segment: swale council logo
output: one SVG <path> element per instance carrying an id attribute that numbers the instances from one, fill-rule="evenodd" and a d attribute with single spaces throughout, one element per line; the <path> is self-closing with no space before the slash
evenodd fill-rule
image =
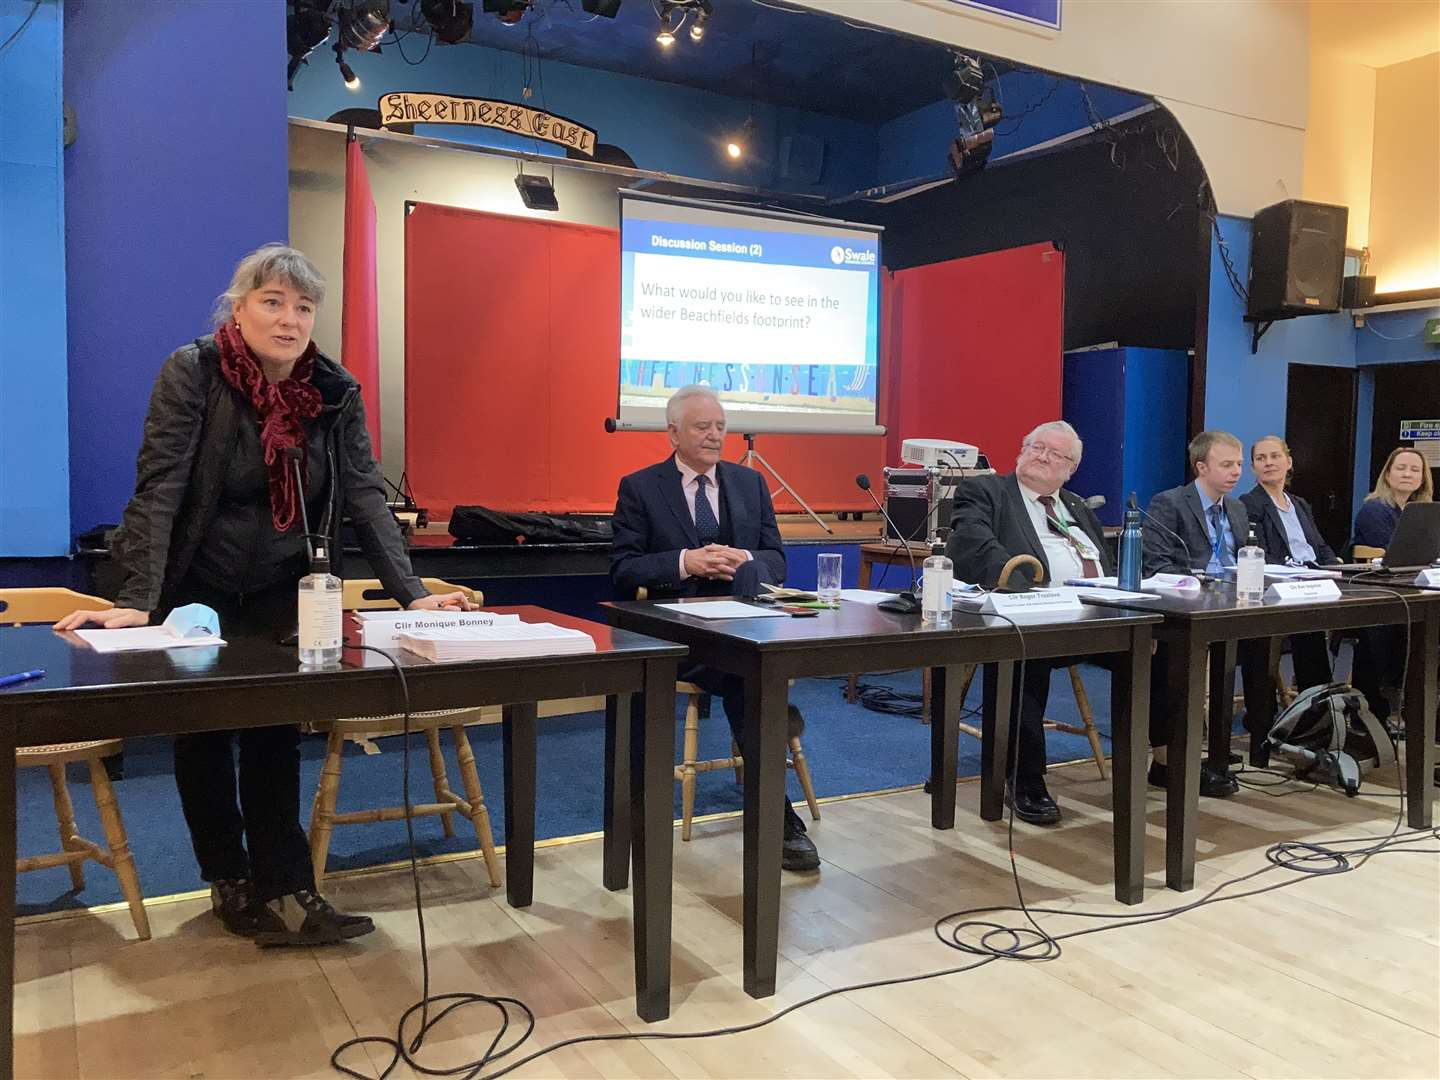
<path id="1" fill-rule="evenodd" d="M 845 249 L 838 245 L 831 248 L 830 257 L 833 263 L 837 265 L 843 264 L 845 260 Z"/>

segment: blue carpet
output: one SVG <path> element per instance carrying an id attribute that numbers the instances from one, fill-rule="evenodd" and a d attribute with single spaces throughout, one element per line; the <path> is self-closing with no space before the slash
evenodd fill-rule
<path id="1" fill-rule="evenodd" d="M 807 718 L 804 746 L 818 797 L 889 789 L 923 782 L 929 770 L 929 729 L 915 718 L 878 713 L 843 701 L 844 679 L 809 679 L 796 682 L 791 697 Z M 126 740 L 125 777 L 115 785 L 145 895 L 152 897 L 201 887 L 173 781 L 170 740 L 153 738 Z M 597 712 L 540 720 L 538 746 L 537 836 L 542 839 L 597 831 L 602 827 L 604 716 Z M 378 757 L 347 744 L 339 803 L 342 810 L 400 803 L 400 747 L 398 738 L 381 739 Z M 65 867 L 23 874 L 18 885 L 18 913 L 23 915 L 120 901 L 113 873 L 87 862 L 85 890 L 73 892 Z M 330 870 L 357 868 L 402 859 L 407 855 L 402 821 L 337 828 L 328 861 Z M 46 770 L 25 768 L 18 776 L 18 847 L 21 855 L 57 850 L 57 831 Z M 505 838 L 500 725 L 468 728 L 497 843 Z M 729 772 L 714 772 L 697 779 L 696 816 L 740 809 L 741 792 Z M 455 839 L 444 840 L 438 819 L 422 819 L 415 824 L 421 854 L 476 850 L 474 831 L 457 816 Z M 70 789 L 82 837 L 103 840 L 85 772 L 72 769 Z M 1109 674 L 1087 665 L 1081 669 L 1108 753 L 1110 724 Z M 308 811 L 324 757 L 324 739 L 310 736 L 302 741 L 302 806 Z M 712 720 L 702 723 L 702 757 L 727 755 L 729 731 L 717 699 Z M 423 738 L 415 737 L 411 756 L 412 799 L 430 802 L 432 789 Z M 1085 738 L 1049 732 L 1047 742 L 1050 762 L 1090 757 Z M 1066 673 L 1054 675 L 1049 717 L 1079 723 Z M 865 682 L 919 694 L 919 672 L 864 677 Z M 959 770 L 962 776 L 979 773 L 979 743 L 961 735 Z M 452 787 L 460 783 L 448 733 L 442 736 Z M 979 708 L 980 680 L 977 676 L 965 707 Z M 792 800 L 802 797 L 792 772 L 787 785 Z"/>

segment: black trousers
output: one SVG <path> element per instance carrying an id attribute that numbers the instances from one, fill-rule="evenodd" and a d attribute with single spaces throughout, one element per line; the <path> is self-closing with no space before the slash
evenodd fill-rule
<path id="1" fill-rule="evenodd" d="M 268 900 L 314 886 L 308 842 L 300 821 L 300 733 L 293 724 L 240 730 L 178 735 L 174 742 L 174 769 L 183 811 L 203 880 L 250 878 L 257 899 Z M 221 619 L 221 636 L 261 635 L 276 639 L 293 631 L 295 614 L 295 582 L 288 582 L 242 597 L 194 582 L 181 589 L 180 603 L 203 603 L 215 609 Z"/>
<path id="2" fill-rule="evenodd" d="M 1007 774 L 1013 767 L 1018 787 L 1042 779 L 1046 771 L 1047 759 L 1045 733 L 1043 725 L 1053 673 L 1080 663 L 1093 663 L 1109 670 L 1112 661 L 1109 655 L 1065 657 L 1026 660 L 1018 691 L 1013 693 L 1012 725 L 1018 734 L 1009 741 L 1009 759 L 1007 763 Z M 987 697 L 983 708 L 993 711 L 994 703 Z"/>
<path id="3" fill-rule="evenodd" d="M 1246 726 L 1252 735 L 1264 736 L 1267 732 L 1256 732 L 1251 726 L 1251 717 L 1262 715 L 1276 716 L 1276 684 L 1270 680 L 1268 669 L 1268 638 L 1239 642 L 1237 653 L 1242 676 L 1246 715 Z M 1327 636 L 1323 631 L 1290 636 L 1289 640 L 1295 676 L 1295 688 L 1301 692 L 1314 686 L 1331 682 L 1332 672 Z M 1264 699 L 1267 693 L 1271 696 L 1267 703 Z"/>
<path id="4" fill-rule="evenodd" d="M 1392 711 L 1390 701 L 1383 692 L 1383 688 L 1397 688 L 1402 678 L 1405 664 L 1406 633 L 1400 626 L 1368 627 L 1358 631 L 1354 649 L 1352 685 L 1364 694 L 1374 715 L 1382 722 L 1388 720 Z"/>

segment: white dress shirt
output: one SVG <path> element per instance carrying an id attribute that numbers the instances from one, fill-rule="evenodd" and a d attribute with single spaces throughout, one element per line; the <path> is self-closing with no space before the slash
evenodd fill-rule
<path id="1" fill-rule="evenodd" d="M 700 487 L 697 479 L 701 474 L 684 463 L 677 455 L 674 461 L 681 475 L 682 483 L 682 492 L 693 523 L 695 519 L 695 500 Z M 705 490 L 706 497 L 716 521 L 720 521 L 720 497 L 718 479 L 718 465 L 712 466 L 703 474 L 708 480 Z M 681 550 L 679 558 L 679 579 L 684 580 L 690 576 L 685 565 L 685 549 Z M 747 561 L 753 558 L 753 554 L 747 551 Z"/>
<path id="2" fill-rule="evenodd" d="M 1035 492 L 1017 480 L 1033 527 L 1040 541 L 1049 572 L 1047 584 L 1058 585 L 1071 578 L 1080 578 L 1084 576 L 1083 562 L 1075 547 L 1063 537 L 1053 533 L 1047 522 L 1045 509 L 1038 501 L 1042 493 Z M 1072 529 L 1078 543 L 1087 549 L 1087 556 L 1099 564 L 1099 557 L 1088 537 L 1067 511 L 1057 491 L 1051 494 L 1054 500 L 1054 515 L 1062 525 Z"/>

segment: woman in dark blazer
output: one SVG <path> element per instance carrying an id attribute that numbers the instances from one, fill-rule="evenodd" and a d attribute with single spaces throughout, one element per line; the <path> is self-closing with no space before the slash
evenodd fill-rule
<path id="1" fill-rule="evenodd" d="M 1241 497 L 1255 535 L 1265 551 L 1267 563 L 1317 566 L 1340 562 L 1319 531 L 1308 502 L 1286 490 L 1294 466 L 1288 445 L 1279 436 L 1267 435 L 1252 444 L 1251 466 L 1260 483 Z M 1326 635 L 1321 632 L 1292 635 L 1290 642 L 1297 691 L 1331 682 L 1332 673 Z M 1270 688 L 1263 641 L 1242 643 L 1248 653 L 1242 666 L 1247 717 L 1258 714 L 1257 710 L 1262 695 Z M 1251 729 L 1252 736 L 1264 735 Z"/>
<path id="2" fill-rule="evenodd" d="M 258 635 L 273 640 L 294 628 L 297 583 L 308 567 L 301 501 L 337 558 L 341 517 L 350 518 L 361 547 L 389 593 L 411 610 L 469 606 L 461 592 L 432 597 L 413 573 L 401 533 L 386 505 L 381 475 L 372 453 L 358 383 L 340 366 L 316 350 L 311 331 L 326 283 L 308 258 L 292 248 L 268 244 L 242 259 L 217 306 L 215 332 L 177 350 L 162 366 L 152 395 L 137 463 L 137 485 L 110 551 L 124 575 L 114 609 L 76 611 L 55 625 L 63 631 L 93 623 L 108 628 L 144 625 L 181 605 L 198 602 L 216 609 L 224 635 Z M 182 735 L 175 738 L 175 776 L 201 875 L 211 886 L 213 910 L 227 929 L 262 944 L 321 945 L 373 931 L 369 917 L 340 913 L 317 893 L 300 812 L 299 730 L 292 724 Z"/>

